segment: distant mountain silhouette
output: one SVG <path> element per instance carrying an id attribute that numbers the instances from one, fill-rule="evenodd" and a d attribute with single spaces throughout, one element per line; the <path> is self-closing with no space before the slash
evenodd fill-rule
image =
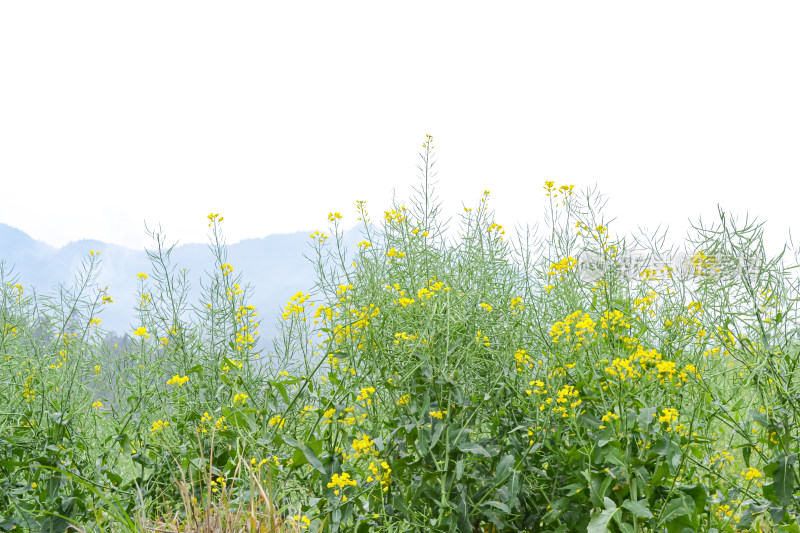
<path id="1" fill-rule="evenodd" d="M 79 240 L 57 248 L 35 240 L 20 230 L 0 223 L 0 261 L 5 261 L 6 276 L 13 269 L 13 274 L 25 288 L 25 294 L 53 294 L 59 283 L 70 287 L 80 271 L 82 261 L 86 260 L 90 250 L 100 251 L 101 269 L 95 285 L 101 288 L 108 286 L 108 294 L 113 298 L 113 304 L 103 306 L 101 315 L 103 329 L 120 334 L 133 331 L 137 326 L 135 308 L 139 303 L 137 274 L 142 272 L 150 275 L 152 266 L 144 250 L 139 251 L 94 240 Z M 249 239 L 227 246 L 227 262 L 233 266 L 235 274 L 242 274 L 243 285 L 250 283 L 253 290 L 250 303 L 256 307 L 262 320 L 259 329 L 263 348 L 270 350 L 282 311 L 289 299 L 300 290 L 307 294 L 318 280 L 313 264 L 302 255 L 313 257 L 310 235 L 312 230 L 288 234 L 277 234 L 255 239 Z M 215 259 L 207 244 L 176 245 L 170 259 L 177 275 L 180 269 L 185 268 L 190 287 L 187 304 L 199 306 L 202 292 L 200 279 L 208 286 L 206 272 L 213 273 Z M 343 241 L 349 258 L 354 256 L 363 228 L 356 227 L 344 233 Z M 327 244 L 336 246 L 332 236 Z"/>

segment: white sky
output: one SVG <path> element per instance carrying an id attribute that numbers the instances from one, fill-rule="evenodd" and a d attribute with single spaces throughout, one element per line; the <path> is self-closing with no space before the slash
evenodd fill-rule
<path id="1" fill-rule="evenodd" d="M 487 188 L 500 225 L 539 221 L 544 211 L 543 181 L 597 188 L 608 197 L 605 218 L 619 217 L 611 229 L 669 224 L 671 238 L 682 241 L 691 220 L 717 221 L 717 202 L 727 211 L 766 220 L 768 246 L 786 243 L 791 225 L 799 238 L 800 96 L 800 2 L 420 2 L 330 1 L 276 2 L 136 1 L 2 2 L 0 11 L 0 220 L 54 246 L 88 237 L 141 249 L 148 243 L 144 225 L 161 224 L 170 241 L 207 242 L 207 213 L 222 213 L 229 243 L 269 234 L 328 228 L 327 212 L 341 211 L 346 229 L 356 224 L 356 200 L 365 200 L 375 222 L 389 208 L 393 189 L 404 200 L 418 183 L 424 134 L 434 135 L 438 189 L 445 215 L 457 217 L 463 203 L 474 207 Z"/>

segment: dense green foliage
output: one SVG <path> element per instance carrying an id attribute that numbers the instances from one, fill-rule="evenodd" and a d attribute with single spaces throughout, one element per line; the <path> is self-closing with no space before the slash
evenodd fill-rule
<path id="1" fill-rule="evenodd" d="M 424 146 L 423 184 L 411 208 L 397 204 L 372 226 L 364 202 L 357 203 L 364 238 L 353 255 L 341 248 L 340 214 L 330 213 L 334 245 L 322 231 L 310 235 L 319 282 L 309 294 L 298 293 L 287 303 L 274 351 L 267 353 L 259 346 L 257 311 L 247 303 L 250 289 L 226 257 L 219 215 L 209 215 L 215 267 L 196 307 L 186 302 L 187 275 L 172 264 L 162 235 L 153 233 L 152 272 L 141 274 L 139 320 L 125 349 L 105 345 L 97 317 L 112 297 L 92 285 L 101 259 L 92 251 L 74 286 L 49 297 L 32 297 L 4 270 L 0 271 L 0 381 L 0 529 L 63 530 L 70 523 L 87 530 L 133 530 L 161 520 L 189 531 L 209 527 L 208 514 L 258 500 L 269 505 L 284 528 L 330 531 L 667 531 L 800 530 L 799 404 L 796 284 L 780 258 L 765 260 L 759 226 L 737 227 L 721 212 L 718 227 L 700 228 L 684 263 L 671 259 L 651 268 L 653 260 L 672 253 L 611 236 L 609 225 L 595 214 L 596 196 L 546 182 L 547 224 L 544 242 L 527 231 L 511 246 L 488 208 L 489 192 L 461 214 L 460 240 L 447 241 L 429 181 L 431 137 Z M 587 269 L 586 257 L 595 257 L 595 269 Z"/>

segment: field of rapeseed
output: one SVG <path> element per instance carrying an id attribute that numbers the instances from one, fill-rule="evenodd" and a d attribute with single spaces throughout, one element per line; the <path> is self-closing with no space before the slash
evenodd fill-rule
<path id="1" fill-rule="evenodd" d="M 104 306 L 113 304 L 113 292 L 94 285 L 102 255 L 90 250 L 74 285 L 49 296 L 31 296 L 3 264 L 0 273 L 0 531 L 195 531 L 576 532 L 800 531 L 800 472 L 798 465 L 800 398 L 797 313 L 798 285 L 782 258 L 766 259 L 758 226 L 739 227 L 723 213 L 713 228 L 698 227 L 684 258 L 654 247 L 659 239 L 618 238 L 596 211 L 596 196 L 545 181 L 546 239 L 520 231 L 514 244 L 489 209 L 490 191 L 460 214 L 459 240 L 446 240 L 430 181 L 432 146 L 427 136 L 421 189 L 410 205 L 394 205 L 372 224 L 365 202 L 355 204 L 364 235 L 355 252 L 341 249 L 340 213 L 329 213 L 330 228 L 309 236 L 318 282 L 310 292 L 291 295 L 282 315 L 280 336 L 268 352 L 257 334 L 262 315 L 248 302 L 252 290 L 226 256 L 220 215 L 208 216 L 216 269 L 207 276 L 200 302 L 187 302 L 187 274 L 172 263 L 162 235 L 155 232 L 150 272 L 139 274 L 140 306 L 125 349 L 105 343 L 100 318 Z"/>

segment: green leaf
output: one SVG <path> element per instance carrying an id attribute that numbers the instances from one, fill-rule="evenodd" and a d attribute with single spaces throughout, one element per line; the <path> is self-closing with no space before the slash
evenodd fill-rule
<path id="1" fill-rule="evenodd" d="M 430 449 L 430 428 L 424 427 L 419 430 L 418 437 L 416 444 L 418 450 L 421 456 L 425 456 Z"/>
<path id="2" fill-rule="evenodd" d="M 749 444 L 747 444 L 742 447 L 742 453 L 745 464 L 745 466 L 749 467 L 750 465 L 750 461 L 752 450 Z"/>
<path id="3" fill-rule="evenodd" d="M 513 470 L 511 476 L 511 478 L 507 486 L 508 500 L 508 505 L 513 507 L 520 492 L 521 488 L 521 477 L 519 471 Z"/>
<path id="4" fill-rule="evenodd" d="M 446 424 L 443 422 L 438 422 L 434 430 L 430 440 L 429 449 L 433 449 L 439 440 L 439 439 Z"/>
<path id="5" fill-rule="evenodd" d="M 672 499 L 667 505 L 660 518 L 660 523 L 667 523 L 674 520 L 679 517 L 691 514 L 694 510 L 694 501 L 688 496 L 681 494 L 680 497 Z"/>
<path id="6" fill-rule="evenodd" d="M 286 444 L 294 448 L 302 454 L 302 457 L 296 453 L 293 459 L 292 467 L 295 468 L 301 466 L 307 462 L 318 471 L 323 474 L 328 475 L 324 467 L 314 450 L 306 444 L 302 443 L 291 437 L 284 435 L 283 440 Z M 310 443 L 321 452 L 322 446 L 322 440 Z"/>
<path id="7" fill-rule="evenodd" d="M 609 447 L 604 449 L 603 448 L 602 456 L 606 461 L 611 463 L 616 466 L 620 467 L 623 471 L 627 472 L 627 465 L 625 461 L 622 453 L 618 447 Z"/>
<path id="8" fill-rule="evenodd" d="M 497 465 L 494 478 L 494 482 L 496 486 L 504 482 L 510 473 L 511 472 L 511 468 L 515 461 L 514 456 L 509 454 L 503 457 Z"/>
<path id="9" fill-rule="evenodd" d="M 792 502 L 794 489 L 793 466 L 797 458 L 796 452 L 789 455 L 783 454 L 779 456 L 776 469 L 773 475 L 774 483 L 773 487 L 780 504 L 788 508 Z"/>
<path id="10" fill-rule="evenodd" d="M 639 424 L 640 429 L 646 430 L 648 426 L 652 424 L 657 418 L 653 416 L 657 411 L 657 409 L 653 407 L 649 408 L 645 408 L 640 410 L 637 417 Z"/>
<path id="11" fill-rule="evenodd" d="M 679 490 L 690 497 L 694 503 L 694 509 L 701 511 L 705 508 L 708 495 L 706 488 L 703 484 L 697 483 L 699 484 L 688 486 L 684 485 L 679 487 Z M 693 521 L 700 518 L 696 516 L 692 516 Z"/>
<path id="12" fill-rule="evenodd" d="M 489 500 L 487 504 L 501 510 L 509 515 L 511 512 L 510 508 L 505 504 L 499 501 L 493 500 Z"/>
<path id="13" fill-rule="evenodd" d="M 603 499 L 607 508 L 599 513 L 594 514 L 588 526 L 587 533 L 605 533 L 610 531 L 608 524 L 615 515 L 621 511 L 621 509 L 617 508 L 613 501 L 608 498 Z"/>
<path id="14" fill-rule="evenodd" d="M 653 475 L 650 481 L 651 485 L 655 486 L 659 485 L 662 480 L 669 474 L 669 468 L 666 463 L 660 462 Z"/>
<path id="15" fill-rule="evenodd" d="M 749 410 L 748 414 L 754 421 L 764 429 L 768 429 L 771 425 L 769 419 L 763 414 L 757 411 L 753 410 Z"/>
<path id="16" fill-rule="evenodd" d="M 48 414 L 50 419 L 53 423 L 63 426 L 66 426 L 69 421 L 70 417 L 64 413 L 60 412 L 52 412 Z"/>
<path id="17" fill-rule="evenodd" d="M 621 506 L 626 509 L 638 518 L 642 518 L 647 519 L 653 518 L 653 514 L 649 509 L 646 504 L 646 500 L 633 501 L 629 500 L 625 500 L 625 502 Z"/>
<path id="18" fill-rule="evenodd" d="M 461 479 L 464 473 L 465 466 L 465 462 L 464 459 L 459 459 L 456 463 L 456 479 L 457 481 Z"/>
<path id="19" fill-rule="evenodd" d="M 290 402 L 285 386 L 282 382 L 278 382 L 273 380 L 268 380 L 268 383 L 277 389 L 281 395 L 282 398 L 286 404 L 289 404 Z"/>
<path id="20" fill-rule="evenodd" d="M 338 532 L 341 523 L 342 517 L 341 508 L 337 507 L 332 510 L 330 515 L 331 519 L 330 524 L 331 524 L 330 529 L 332 533 Z"/>
<path id="21" fill-rule="evenodd" d="M 482 455 L 486 457 L 491 457 L 488 451 L 480 445 L 474 442 L 466 442 L 458 445 L 458 449 L 463 452 L 474 455 Z"/>
<path id="22" fill-rule="evenodd" d="M 133 461 L 141 465 L 149 468 L 153 466 L 153 462 L 146 454 L 138 452 L 138 453 L 132 455 L 131 457 Z"/>

